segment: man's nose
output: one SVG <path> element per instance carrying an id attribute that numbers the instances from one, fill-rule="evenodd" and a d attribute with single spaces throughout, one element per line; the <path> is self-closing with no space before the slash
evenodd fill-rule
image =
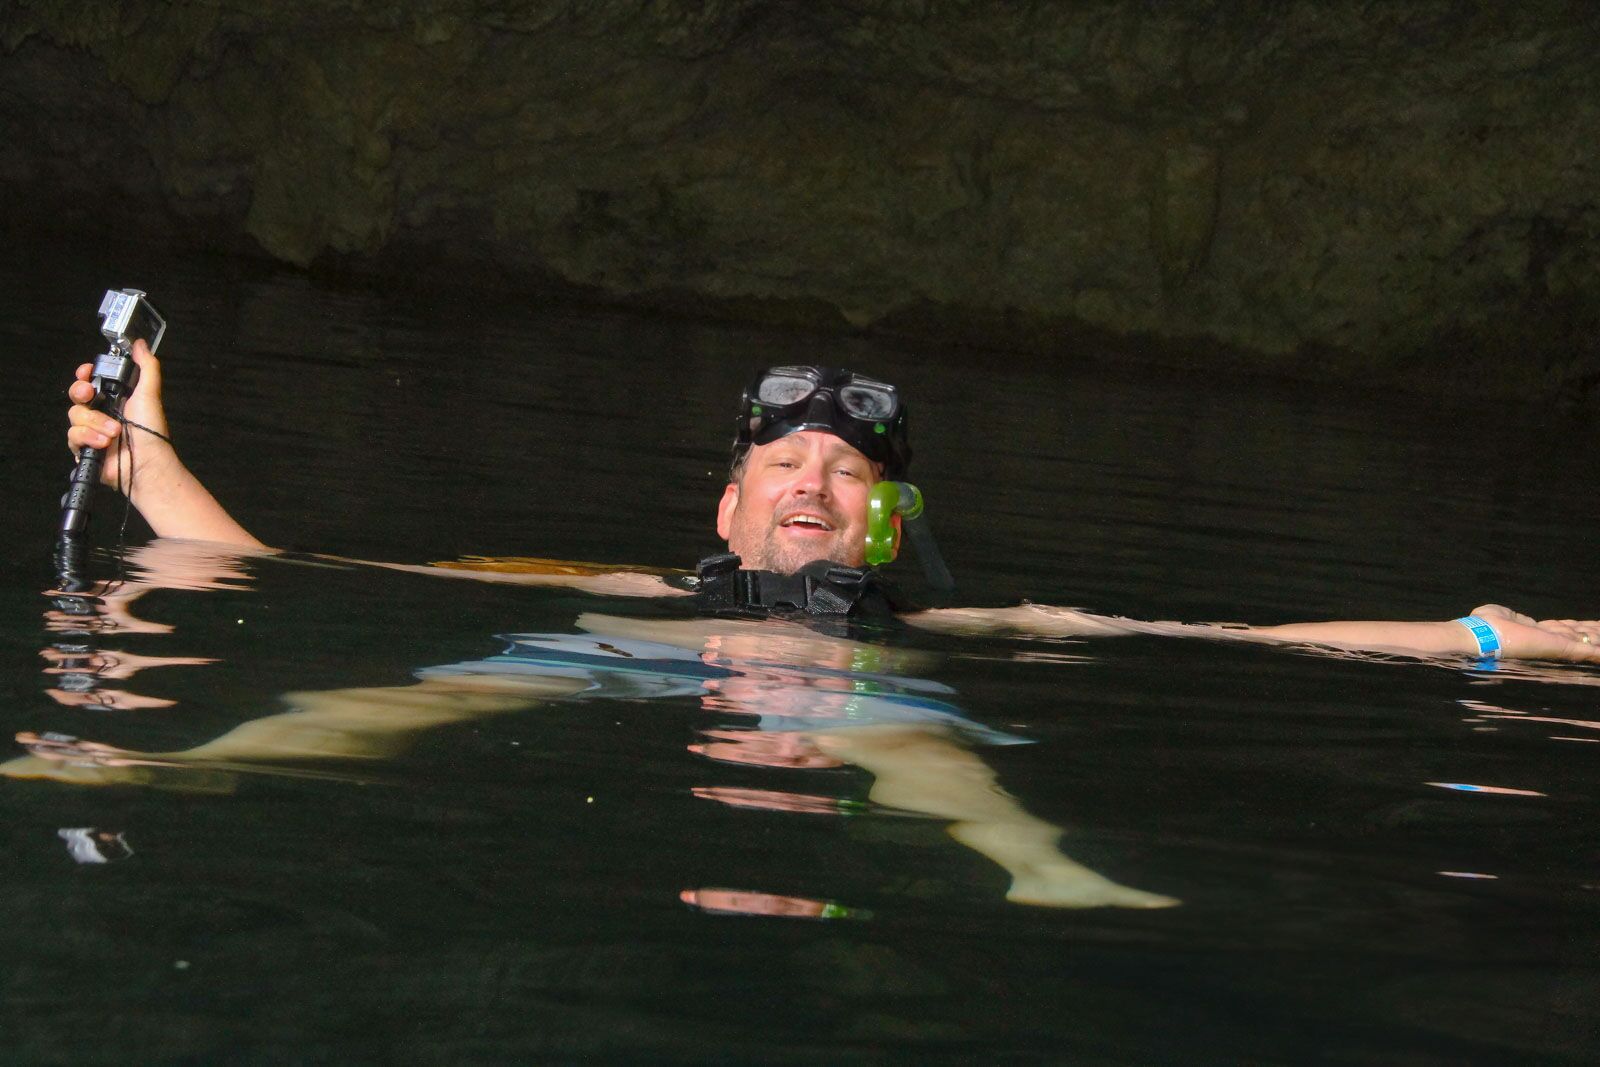
<path id="1" fill-rule="evenodd" d="M 791 488 L 797 493 L 819 496 L 827 496 L 827 480 L 825 464 L 818 460 L 804 463 L 799 469 Z"/>

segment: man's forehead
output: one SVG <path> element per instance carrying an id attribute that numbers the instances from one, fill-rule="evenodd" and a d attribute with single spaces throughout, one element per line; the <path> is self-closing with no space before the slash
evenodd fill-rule
<path id="1" fill-rule="evenodd" d="M 859 450 L 838 436 L 829 432 L 820 430 L 801 430 L 789 434 L 765 445 L 754 446 L 757 450 L 772 451 L 788 448 L 803 451 L 819 449 L 829 456 L 846 454 L 870 465 L 872 461 Z"/>

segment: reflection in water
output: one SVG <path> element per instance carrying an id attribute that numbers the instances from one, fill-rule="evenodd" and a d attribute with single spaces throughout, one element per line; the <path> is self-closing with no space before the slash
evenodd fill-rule
<path id="1" fill-rule="evenodd" d="M 314 769 L 241 760 L 234 761 L 206 758 L 202 747 L 174 753 L 141 753 L 56 732 L 37 733 L 21 730 L 14 739 L 29 754 L 0 764 L 0 775 L 18 779 L 47 779 L 79 785 L 141 785 L 174 792 L 233 793 L 240 773 L 300 779 L 337 781 L 353 784 L 380 784 L 383 780 L 376 775 Z"/>
<path id="2" fill-rule="evenodd" d="M 125 562 L 134 576 L 102 582 L 86 593 L 47 592 L 53 607 L 44 614 L 46 629 L 65 638 L 39 651 L 49 665 L 43 671 L 58 682 L 45 693 L 62 706 L 136 710 L 172 707 L 172 699 L 105 686 L 106 681 L 127 681 L 143 670 L 159 667 L 207 665 L 215 660 L 201 657 L 161 657 L 98 648 L 98 642 L 108 637 L 133 634 L 171 634 L 174 628 L 167 624 L 137 617 L 132 609 L 138 599 L 154 590 L 249 590 L 249 576 L 243 565 L 244 553 L 226 546 L 175 539 L 160 539 L 131 550 Z"/>
<path id="3" fill-rule="evenodd" d="M 969 744 L 1011 744 L 1020 740 L 972 721 L 946 699 L 950 688 L 911 673 L 931 666 L 926 653 L 821 635 L 797 624 L 771 620 L 641 619 L 586 613 L 577 620 L 580 633 L 518 635 L 498 657 L 419 670 L 416 684 L 286 693 L 292 711 L 246 722 L 214 740 L 180 752 L 136 753 L 60 735 L 20 734 L 29 755 L 0 766 L 0 773 L 21 778 L 52 778 L 84 784 L 165 784 L 175 788 L 225 789 L 228 773 L 243 769 L 305 775 L 295 761 L 379 760 L 400 753 L 419 731 L 561 699 L 697 697 L 706 712 L 740 721 L 703 728 L 689 751 L 718 761 L 785 769 L 855 766 L 873 775 L 866 797 L 787 796 L 776 791 L 722 792 L 707 786 L 698 795 L 750 808 L 776 810 L 861 810 L 866 804 L 948 820 L 950 836 L 1004 868 L 1011 876 L 1008 900 L 1061 907 L 1162 907 L 1177 903 L 1173 898 L 1118 885 L 1059 852 L 1060 828 L 1029 813 L 1004 789 Z M 213 546 L 158 541 L 160 548 L 138 556 L 138 575 L 101 598 L 120 626 L 136 622 L 129 605 L 153 588 L 224 589 L 245 577 L 239 554 Z M 197 661 L 154 659 L 144 663 L 114 654 L 99 654 L 106 669 L 126 678 L 145 667 Z M 122 707 L 151 706 L 152 699 L 121 693 Z M 169 769 L 178 779 L 160 782 Z"/>
<path id="4" fill-rule="evenodd" d="M 802 897 L 741 890 L 715 888 L 685 889 L 680 895 L 680 900 L 703 911 L 722 914 L 819 919 L 839 919 L 844 918 L 863 919 L 872 917 L 866 910 L 849 908 L 834 902 Z"/>
<path id="5" fill-rule="evenodd" d="M 71 857 L 80 864 L 99 865 L 123 860 L 133 856 L 133 850 L 127 843 L 122 832 L 106 830 L 90 827 L 76 828 L 63 828 L 57 831 L 58 837 L 65 843 Z"/>
<path id="6" fill-rule="evenodd" d="M 155 667 L 211 664 L 215 659 L 200 657 L 155 657 L 126 652 L 95 651 L 86 644 L 68 648 L 58 645 L 41 650 L 40 655 L 52 664 L 43 673 L 61 676 L 60 686 L 63 690 L 82 691 L 94 688 L 101 679 L 124 680 L 145 669 Z"/>
<path id="7" fill-rule="evenodd" d="M 841 815 L 859 813 L 868 810 L 869 806 L 858 801 L 774 790 L 712 786 L 692 787 L 691 791 L 696 797 L 716 801 L 730 807 L 795 813 Z M 705 755 L 703 745 L 690 745 L 690 751 Z M 708 734 L 714 731 L 701 731 Z"/>
<path id="8" fill-rule="evenodd" d="M 1522 713 L 1509 713 L 1485 716 L 1490 719 L 1504 719 L 1525 722 L 1542 723 L 1576 727 L 1584 729 L 1600 730 L 1600 721 L 1530 715 Z"/>
<path id="9" fill-rule="evenodd" d="M 818 769 L 842 766 L 844 761 L 825 754 L 805 735 L 797 733 L 764 734 L 745 728 L 729 730 L 702 729 L 698 732 L 708 740 L 687 746 L 690 752 L 722 762 L 782 769 Z"/>
<path id="10" fill-rule="evenodd" d="M 1461 792 L 1495 794 L 1517 796 L 1544 797 L 1549 794 L 1531 790 L 1516 788 L 1464 783 L 1426 782 L 1425 785 Z"/>
<path id="11" fill-rule="evenodd" d="M 139 695 L 128 690 L 97 688 L 74 689 L 47 689 L 45 693 L 62 706 L 77 707 L 98 707 L 121 710 L 153 709 L 171 707 L 175 702 L 169 699 Z"/>

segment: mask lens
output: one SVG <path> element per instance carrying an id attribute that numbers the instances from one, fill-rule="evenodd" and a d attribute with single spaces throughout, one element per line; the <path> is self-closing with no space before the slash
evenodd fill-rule
<path id="1" fill-rule="evenodd" d="M 784 407 L 801 401 L 815 391 L 817 384 L 815 379 L 798 368 L 775 368 L 757 385 L 756 400 L 762 404 L 773 407 Z"/>
<path id="2" fill-rule="evenodd" d="M 854 418 L 869 421 L 883 421 L 892 417 L 897 407 L 895 395 L 891 388 L 874 383 L 864 383 L 858 378 L 856 382 L 841 389 L 838 394 L 840 405 Z"/>

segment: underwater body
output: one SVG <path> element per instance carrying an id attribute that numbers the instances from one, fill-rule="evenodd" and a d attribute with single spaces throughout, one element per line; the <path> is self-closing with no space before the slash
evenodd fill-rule
<path id="1" fill-rule="evenodd" d="M 1136 637 L 1096 641 L 709 629 L 637 601 L 404 574 L 299 552 L 257 559 L 129 534 L 133 548 L 104 626 L 89 633 L 41 595 L 62 474 L 59 390 L 94 339 L 91 312 L 109 272 L 78 266 L 11 280 L 6 348 L 30 354 L 6 403 L 14 440 L 12 541 L 5 556 L 8 735 L 38 739 L 11 754 L 97 783 L 7 779 L 13 972 L 5 1010 L 20 1059 L 91 1058 L 134 1047 L 157 1059 L 626 1058 L 863 1060 L 985 1054 L 1100 1060 L 1586 1061 L 1594 1049 L 1593 669 L 1576 666 L 1481 666 Z M 1024 597 L 1155 619 L 1449 617 L 1488 599 L 1546 615 L 1584 612 L 1596 575 L 1586 465 L 1556 426 L 1512 419 L 1493 456 L 1463 455 L 1460 428 L 1492 413 L 1356 392 L 1028 365 L 978 367 L 859 342 L 575 312 L 496 309 L 446 294 L 428 304 L 284 276 L 169 266 L 146 283 L 173 325 L 163 353 L 174 425 L 193 464 L 253 530 L 290 547 L 401 562 L 517 554 L 683 567 L 716 548 L 710 506 L 725 474 L 729 397 L 755 364 L 814 361 L 819 344 L 905 388 L 916 403 L 917 476 L 964 603 L 1013 604 Z M 1170 907 L 1059 907 L 1008 899 L 1017 876 L 953 827 L 982 843 L 1045 835 L 1066 864 Z M 486 709 L 328 706 L 317 694 L 403 691 L 442 673 L 483 678 Z M 986 822 L 947 799 L 961 775 L 1016 807 Z M 535 676 L 539 699 L 495 690 L 496 676 Z M 109 544 L 121 515 L 103 503 L 95 530 Z M 913 559 L 890 570 L 922 594 Z M 123 763 L 77 744 L 150 756 Z"/>

